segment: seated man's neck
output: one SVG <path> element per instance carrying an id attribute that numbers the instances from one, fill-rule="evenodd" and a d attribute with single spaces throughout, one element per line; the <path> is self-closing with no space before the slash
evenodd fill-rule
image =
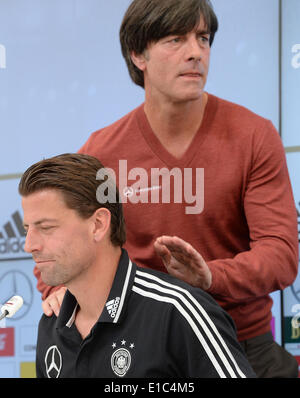
<path id="1" fill-rule="evenodd" d="M 67 286 L 70 291 L 75 297 L 78 303 L 78 309 L 75 320 L 75 323 L 80 333 L 83 338 L 87 336 L 93 326 L 99 318 L 102 312 L 110 292 L 118 266 L 121 255 L 121 248 L 119 247 L 112 246 L 107 250 L 103 251 L 96 261 L 88 266 L 77 279 L 73 281 Z"/>

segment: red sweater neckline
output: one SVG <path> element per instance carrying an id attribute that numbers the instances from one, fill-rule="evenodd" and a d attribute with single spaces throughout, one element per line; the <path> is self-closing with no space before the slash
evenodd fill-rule
<path id="1" fill-rule="evenodd" d="M 213 119 L 213 117 L 217 109 L 217 97 L 207 93 L 208 95 L 208 99 L 200 128 L 193 139 L 189 147 L 182 157 L 179 159 L 173 156 L 161 143 L 153 131 L 144 111 L 144 103 L 137 108 L 137 113 L 136 113 L 139 131 L 153 152 L 170 168 L 175 167 L 187 167 L 194 157 L 199 151 L 209 132 Z"/>

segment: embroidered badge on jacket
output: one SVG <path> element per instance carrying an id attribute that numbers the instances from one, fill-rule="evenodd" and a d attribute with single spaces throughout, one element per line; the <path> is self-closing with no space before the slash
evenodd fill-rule
<path id="1" fill-rule="evenodd" d="M 130 349 L 126 348 L 126 341 L 123 339 L 121 342 L 121 347 L 117 348 L 117 344 L 115 342 L 111 345 L 113 349 L 118 348 L 112 353 L 111 360 L 111 366 L 113 371 L 117 376 L 121 377 L 125 376 L 129 369 L 131 364 L 132 358 L 130 351 L 131 350 L 133 350 L 135 346 L 133 342 L 129 344 L 129 348 Z"/>

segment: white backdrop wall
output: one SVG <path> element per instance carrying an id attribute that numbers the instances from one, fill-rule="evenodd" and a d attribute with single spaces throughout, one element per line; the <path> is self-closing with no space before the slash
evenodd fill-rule
<path id="1" fill-rule="evenodd" d="M 34 373 L 35 342 L 37 324 L 41 314 L 41 298 L 36 289 L 36 281 L 32 274 L 33 263 L 22 250 L 24 239 L 18 223 L 22 213 L 17 187 L 20 175 L 28 166 L 42 158 L 66 152 L 76 152 L 87 139 L 92 132 L 118 119 L 143 101 L 144 91 L 132 83 L 120 51 L 118 32 L 123 15 L 129 4 L 129 0 L 19 0 L 0 0 L 0 193 L 0 303 L 17 291 L 26 298 L 25 305 L 18 319 L 6 321 L 6 329 L 0 329 L 0 377 L 31 377 Z M 212 50 L 211 67 L 206 91 L 245 106 L 271 120 L 279 130 L 280 124 L 279 67 L 280 47 L 279 0 L 212 0 L 220 25 Z M 277 341 L 281 342 L 280 302 L 278 293 L 274 293 L 274 333 Z M 293 138 L 289 142 L 293 143 L 298 140 Z M 300 17 L 299 6 L 297 12 Z"/>

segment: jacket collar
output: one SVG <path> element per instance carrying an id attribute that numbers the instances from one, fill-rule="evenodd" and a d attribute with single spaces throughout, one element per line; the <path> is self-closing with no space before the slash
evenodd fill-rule
<path id="1" fill-rule="evenodd" d="M 129 258 L 126 250 L 122 248 L 122 252 L 112 286 L 107 300 L 102 312 L 98 320 L 101 323 L 118 323 L 122 320 L 126 305 L 128 296 L 131 290 L 136 271 L 136 266 Z M 76 298 L 67 289 L 55 327 L 60 328 L 66 326 L 70 328 L 74 322 L 78 305 Z"/>

